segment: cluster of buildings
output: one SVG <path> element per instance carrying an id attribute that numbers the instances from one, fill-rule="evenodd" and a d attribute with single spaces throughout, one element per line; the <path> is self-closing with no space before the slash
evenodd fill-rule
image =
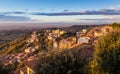
<path id="1" fill-rule="evenodd" d="M 26 60 L 30 61 L 38 57 L 37 56 L 36 54 L 26 54 L 25 52 L 21 52 L 21 53 L 14 54 L 10 54 L 6 56 L 2 57 L 1 58 L 3 62 L 3 64 L 7 66 L 7 65 L 11 65 L 16 63 L 20 63 Z"/>
<path id="2" fill-rule="evenodd" d="M 87 40 L 84 39 L 88 38 L 83 36 L 87 33 L 87 29 L 85 33 L 85 29 L 82 31 L 78 33 L 80 33 L 79 36 L 78 38 L 77 36 L 68 37 L 67 39 L 63 39 L 58 42 L 56 41 L 56 37 L 57 38 L 66 33 L 65 31 L 62 31 L 58 29 L 57 30 L 53 30 L 51 31 L 47 30 L 48 34 L 47 37 L 48 39 L 53 41 L 53 47 L 59 49 L 68 49 L 73 47 L 78 44 L 85 43 L 89 43 L 85 41 Z M 34 70 L 35 62 L 38 56 L 36 55 L 31 55 L 33 56 L 29 56 L 29 58 L 26 58 L 28 59 L 24 61 L 24 64 L 26 66 L 13 72 L 13 74 L 35 74 Z M 23 53 L 28 54 L 33 53 L 35 50 L 32 48 L 30 47 L 24 50 L 26 51 Z M 31 36 L 29 42 L 28 40 L 29 45 L 28 46 L 33 42 L 36 41 L 36 35 L 34 35 L 35 37 L 34 36 L 33 39 Z M 83 37 L 80 37 L 81 35 L 80 34 L 82 34 Z"/>
<path id="3" fill-rule="evenodd" d="M 34 70 L 36 59 L 34 60 L 28 61 L 24 61 L 23 63 L 25 66 L 17 70 L 12 72 L 12 74 L 35 74 Z"/>
<path id="4" fill-rule="evenodd" d="M 39 47 L 39 45 L 36 45 L 33 48 L 32 43 L 34 43 L 36 41 L 38 42 L 37 34 L 34 32 L 30 35 L 30 38 L 27 40 L 27 44 L 26 45 L 27 45 L 27 48 L 24 50 L 24 52 L 16 53 L 15 54 L 8 54 L 8 55 L 2 56 L 0 58 L 1 61 L 3 61 L 3 63 L 6 67 L 7 65 L 13 65 L 13 64 L 16 64 L 17 65 L 18 63 L 23 63 L 27 61 L 28 62 L 32 61 L 38 58 L 38 54 L 34 54 L 34 52 L 38 50 Z M 29 73 L 22 73 L 22 74 L 29 74 Z M 17 74 L 21 74 L 21 73 L 17 73 Z M 42 54 L 41 54 L 42 55 Z M 14 74 L 14 73 L 13 74 Z M 16 74 L 16 73 L 15 73 Z"/>
<path id="5" fill-rule="evenodd" d="M 59 42 L 55 41 L 53 44 L 53 48 L 62 49 L 66 49 L 71 48 L 75 43 L 76 45 L 76 37 L 68 37 L 70 38 L 60 40 Z"/>
<path id="6" fill-rule="evenodd" d="M 25 53 L 32 53 L 38 50 L 39 48 L 39 42 L 36 32 L 33 32 L 27 42 L 27 48 L 25 49 Z M 37 42 L 38 44 L 34 46 L 33 47 L 34 42 Z"/>
<path id="7" fill-rule="evenodd" d="M 98 41 L 101 36 L 104 36 L 110 32 L 113 31 L 113 28 L 109 26 L 104 26 L 100 27 L 95 27 L 90 30 L 86 35 L 87 36 L 91 38 L 91 42 L 89 42 L 93 45 Z"/>
<path id="8" fill-rule="evenodd" d="M 111 31 L 112 31 L 112 27 L 108 26 L 104 26 L 100 27 L 96 27 L 89 30 L 87 29 L 83 29 L 82 31 L 76 32 L 76 36 L 68 37 L 67 39 L 63 39 L 58 42 L 59 41 L 54 41 L 53 43 L 53 47 L 57 49 L 69 49 L 82 44 L 94 45 L 94 43 L 100 38 L 98 37 L 104 36 Z"/>
<path id="9" fill-rule="evenodd" d="M 85 29 L 81 30 L 83 31 L 78 32 L 77 31 L 75 36 L 72 36 L 65 39 L 61 39 L 60 41 L 56 41 L 57 38 L 66 33 L 68 32 L 61 30 L 58 29 L 54 30 L 46 30 L 48 34 L 47 35 L 47 39 L 51 40 L 52 42 L 53 40 L 53 48 L 56 49 L 62 50 L 65 49 L 69 49 L 77 46 L 83 44 L 94 45 L 94 44 L 98 39 L 100 37 L 105 35 L 111 31 L 112 31 L 112 28 L 108 26 L 105 26 L 101 27 L 96 27 L 89 30 Z M 35 54 L 32 53 L 38 50 L 39 50 L 39 44 L 35 45 L 36 46 L 31 45 L 35 42 L 36 42 L 40 43 L 39 42 L 36 32 L 33 32 L 27 42 L 27 47 L 24 51 L 24 52 L 19 53 L 15 54 L 11 54 L 1 58 L 3 59 L 1 60 L 5 60 L 4 63 L 6 65 L 11 64 L 17 62 L 24 62 L 25 65 L 26 66 L 12 73 L 15 74 L 34 74 L 34 68 L 33 68 L 35 60 L 39 57 L 37 56 L 39 55 Z"/>
<path id="10" fill-rule="evenodd" d="M 59 41 L 54 41 L 53 44 L 53 48 L 61 50 L 62 48 L 62 50 L 65 49 L 69 49 L 75 47 L 77 45 L 79 45 L 83 43 L 89 43 L 90 38 L 85 36 L 88 30 L 86 29 L 81 30 L 83 31 L 78 32 L 77 31 L 75 36 L 72 36 L 65 39 L 63 39 L 58 42 Z"/>
<path id="11" fill-rule="evenodd" d="M 55 39 L 66 33 L 67 32 L 59 29 L 55 29 L 57 30 L 49 30 L 47 38 L 50 40 L 55 41 Z"/>

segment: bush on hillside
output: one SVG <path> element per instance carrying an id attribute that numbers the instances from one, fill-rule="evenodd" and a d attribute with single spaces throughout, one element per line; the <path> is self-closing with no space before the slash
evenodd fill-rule
<path id="1" fill-rule="evenodd" d="M 1 61 L 0 64 L 0 74 L 9 74 L 10 70 L 9 72 L 9 68 L 8 70 L 2 63 Z"/>
<path id="2" fill-rule="evenodd" d="M 89 68 L 90 72 L 88 73 L 93 74 L 120 74 L 120 32 L 119 30 L 115 30 L 115 31 L 100 39 L 96 45 L 95 48 L 95 52 L 93 58 L 94 59 L 90 62 L 89 66 L 90 70 Z"/>
<path id="3" fill-rule="evenodd" d="M 115 29 L 116 28 L 120 28 L 120 24 L 118 23 L 113 23 L 111 26 Z"/>
<path id="4" fill-rule="evenodd" d="M 66 51 L 68 50 L 54 54 L 52 54 L 48 57 L 42 59 L 40 58 L 37 62 L 37 64 L 35 68 L 36 70 L 36 74 L 86 74 L 85 69 L 86 69 L 85 67 L 88 62 L 88 59 L 85 59 L 88 57 L 81 57 L 81 48 L 77 49 Z"/>

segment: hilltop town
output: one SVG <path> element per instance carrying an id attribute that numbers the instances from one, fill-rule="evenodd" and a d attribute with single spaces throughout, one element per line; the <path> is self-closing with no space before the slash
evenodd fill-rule
<path id="1" fill-rule="evenodd" d="M 5 66 L 14 66 L 12 72 L 15 74 L 30 74 L 24 72 L 30 72 L 34 73 L 33 68 L 34 65 L 36 60 L 41 57 L 41 58 L 45 57 L 50 56 L 50 53 L 57 54 L 55 53 L 61 52 L 67 50 L 71 50 L 71 49 L 76 47 L 85 45 L 85 47 L 90 47 L 91 49 L 94 48 L 94 44 L 98 41 L 101 36 L 104 36 L 113 30 L 112 29 L 110 26 L 97 26 L 99 27 L 94 27 L 87 29 L 84 28 L 80 31 L 74 32 L 70 32 L 60 29 L 54 28 L 56 29 L 47 29 L 39 31 L 34 31 L 26 37 L 22 39 L 24 39 L 22 44 L 24 48 L 17 50 L 16 48 L 15 50 L 13 49 L 17 47 L 13 47 L 12 49 L 12 46 L 7 50 L 6 48 L 6 51 L 4 50 L 6 52 L 9 52 L 4 55 L 2 55 L 0 56 L 0 60 L 2 61 Z M 16 40 L 18 41 L 22 41 L 23 40 Z M 11 45 L 15 45 L 13 44 L 15 43 L 11 44 Z M 17 51 L 17 52 L 14 51 L 18 50 Z M 2 50 L 1 52 L 3 52 Z M 86 53 L 85 55 L 87 55 Z"/>

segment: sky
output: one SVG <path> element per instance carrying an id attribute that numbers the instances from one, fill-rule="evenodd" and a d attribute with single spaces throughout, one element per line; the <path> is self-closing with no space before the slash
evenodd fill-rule
<path id="1" fill-rule="evenodd" d="M 75 24 L 100 24 L 118 22 L 120 21 L 120 0 L 0 0 L 0 23 L 19 23 L 17 22 L 22 23 L 58 23 Z"/>

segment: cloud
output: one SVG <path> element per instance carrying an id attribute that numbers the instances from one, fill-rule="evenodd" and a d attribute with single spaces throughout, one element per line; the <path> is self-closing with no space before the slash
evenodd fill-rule
<path id="1" fill-rule="evenodd" d="M 111 6 L 108 8 L 113 9 L 118 9 L 116 10 L 120 9 L 120 5 L 114 5 L 116 6 Z"/>
<path id="2" fill-rule="evenodd" d="M 18 11 L 14 12 L 5 12 L 2 14 L 26 14 L 26 13 L 21 11 Z"/>
<path id="3" fill-rule="evenodd" d="M 0 15 L 0 21 L 26 21 L 30 20 L 30 18 L 22 16 L 12 16 Z"/>
<path id="4" fill-rule="evenodd" d="M 39 15 L 52 16 L 61 16 L 74 15 L 120 15 L 120 10 L 112 9 L 102 9 L 97 11 L 93 10 L 90 10 L 92 11 L 88 10 L 83 12 L 71 12 L 67 10 L 65 10 L 62 12 L 56 12 L 46 13 L 44 12 L 45 13 L 37 12 L 30 13 L 33 15 Z M 67 11 L 67 12 L 66 13 L 66 11 Z"/>
<path id="5" fill-rule="evenodd" d="M 55 11 L 55 9 L 50 9 L 50 11 Z"/>
<path id="6" fill-rule="evenodd" d="M 102 23 L 104 24 L 107 23 L 119 22 L 120 20 L 120 15 L 102 15 L 95 17 L 97 18 L 92 18 L 92 16 L 91 14 L 91 18 L 87 19 L 89 18 L 86 18 L 76 19 L 77 21 L 85 23 L 95 23 L 93 24 L 97 23 L 95 24 Z M 102 17 L 102 18 L 101 19 L 101 17 Z"/>
<path id="7" fill-rule="evenodd" d="M 39 10 L 42 11 L 40 10 L 44 10 L 44 8 L 40 8 Z"/>
<path id="8" fill-rule="evenodd" d="M 96 23 L 101 22 L 99 23 L 103 22 L 101 23 L 112 22 L 116 22 L 120 21 L 119 18 L 120 20 L 120 10 L 118 9 L 102 9 L 98 10 L 93 10 L 81 11 L 77 12 L 79 11 L 74 12 L 69 10 L 64 10 L 60 12 L 53 10 L 55 12 L 51 12 L 51 10 L 49 13 L 43 12 L 30 12 L 28 13 L 24 11 L 8 12 L 6 12 L 0 13 L 0 22 L 3 21 L 25 21 L 29 22 L 27 21 L 38 22 L 45 22 L 43 23 L 50 22 L 48 23 L 53 22 L 62 22 L 77 23 L 75 22 L 80 23 Z M 54 17 L 49 17 L 49 16 L 53 16 Z M 28 14 L 26 16 L 26 13 Z M 60 16 L 62 17 L 59 17 Z"/>
<path id="9" fill-rule="evenodd" d="M 68 12 L 70 10 L 66 9 L 65 8 L 64 12 Z"/>
<path id="10" fill-rule="evenodd" d="M 52 9 L 49 11 L 53 11 L 55 12 L 32 12 L 28 13 L 23 11 L 19 11 L 9 12 L 4 12 L 3 14 L 7 15 L 12 14 L 22 15 L 23 14 L 36 15 L 50 16 L 64 16 L 77 15 L 120 15 L 120 9 L 107 9 L 93 10 L 80 11 L 78 12 L 79 11 L 74 12 L 67 9 L 64 10 L 60 12 L 57 11 L 57 12 L 54 11 L 56 10 Z"/>
<path id="11" fill-rule="evenodd" d="M 108 18 L 102 18 L 100 19 L 75 19 L 78 20 L 106 20 Z"/>

